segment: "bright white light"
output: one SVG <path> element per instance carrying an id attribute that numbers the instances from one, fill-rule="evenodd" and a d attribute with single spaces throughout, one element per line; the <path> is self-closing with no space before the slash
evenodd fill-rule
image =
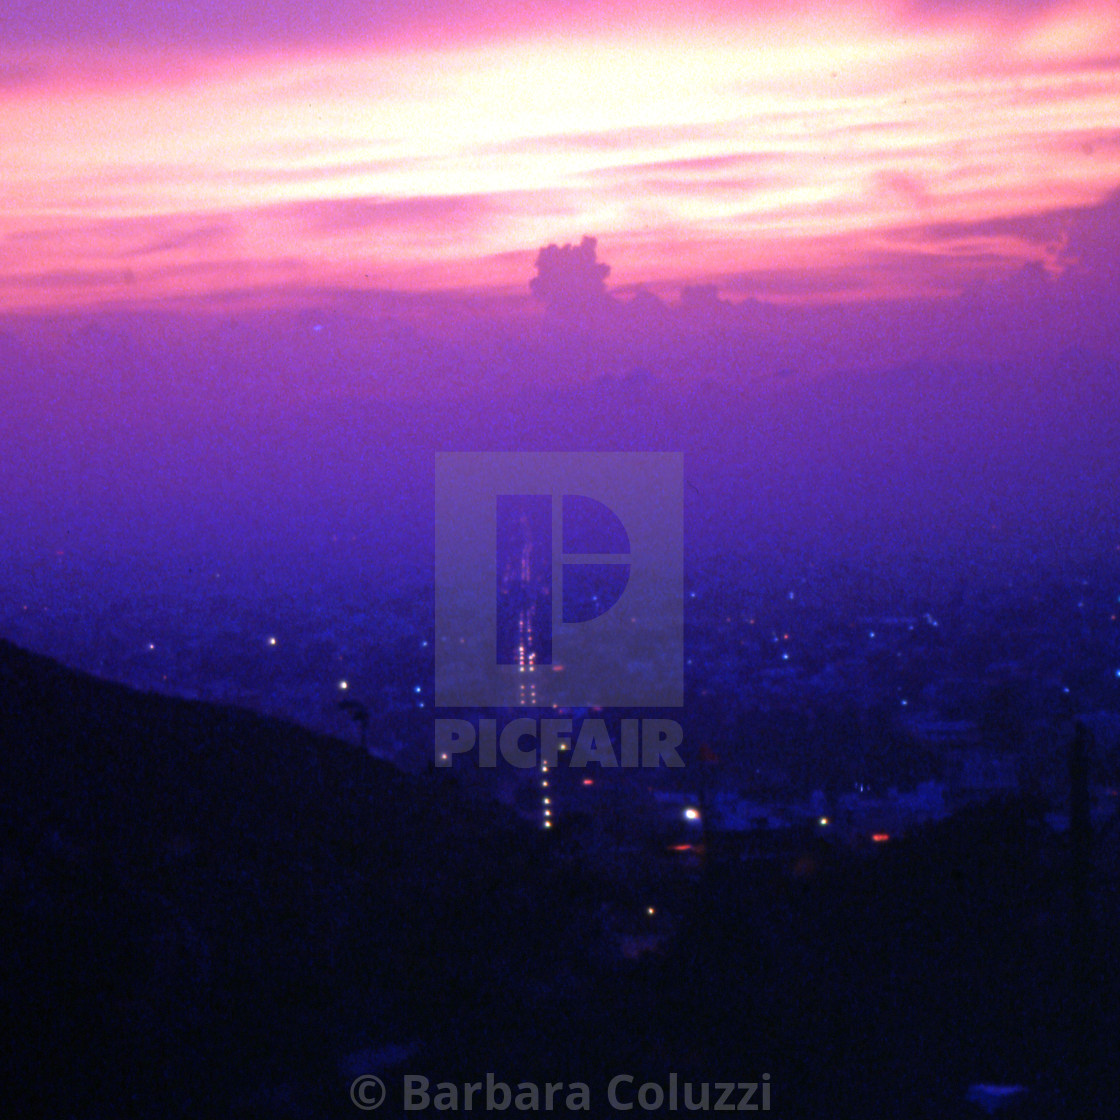
<path id="1" fill-rule="evenodd" d="M 277 638 L 274 636 L 270 636 L 267 641 L 268 641 L 268 645 L 273 647 L 277 645 Z"/>
<path id="2" fill-rule="evenodd" d="M 692 821 L 696 821 L 700 819 L 700 814 L 699 810 L 693 807 L 689 807 L 684 810 L 684 816 L 686 820 Z"/>
<path id="3" fill-rule="evenodd" d="M 349 685 L 347 680 L 343 679 L 338 682 L 339 689 L 344 691 L 348 689 Z"/>

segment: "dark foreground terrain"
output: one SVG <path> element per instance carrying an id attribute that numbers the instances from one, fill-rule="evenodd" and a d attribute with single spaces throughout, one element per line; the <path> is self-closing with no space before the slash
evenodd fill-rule
<path id="1" fill-rule="evenodd" d="M 407 776 L 341 743 L 234 710 L 155 697 L 98 681 L 0 642 L 0 802 L 2 806 L 3 984 L 12 1019 L 3 1058 L 9 1116 L 57 1118 L 140 1117 L 328 1118 L 360 1115 L 348 1096 L 355 1075 L 376 1072 L 390 1087 L 380 1116 L 401 1114 L 401 1076 L 408 1071 L 438 1081 L 587 1082 L 593 1116 L 612 1115 L 604 1087 L 618 1073 L 642 1081 L 753 1082 L 770 1074 L 772 1112 L 791 1118 L 981 1117 L 976 1083 L 1024 1086 L 998 1114 L 1019 1117 L 1115 1116 L 1120 1018 L 1115 833 L 1095 836 L 1086 921 L 1078 924 L 1067 842 L 1044 828 L 1041 807 L 1022 800 L 965 812 L 928 831 L 861 856 L 817 846 L 778 860 L 667 870 L 654 852 L 638 875 L 574 854 L 562 838 L 529 828 L 441 774 Z M 640 927 L 652 898 L 658 914 Z"/>

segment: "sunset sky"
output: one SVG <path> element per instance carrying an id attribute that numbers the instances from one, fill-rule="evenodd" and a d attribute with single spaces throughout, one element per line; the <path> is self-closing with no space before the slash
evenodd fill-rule
<path id="1" fill-rule="evenodd" d="M 551 3 L 389 3 L 195 0 L 192 4 L 14 0 L 0 27 L 0 309 L 51 308 L 252 292 L 280 301 L 318 290 L 526 289 L 538 247 L 597 235 L 613 286 L 715 282 L 731 295 L 892 296 L 958 291 L 976 277 L 1037 260 L 1056 274 L 1071 263 L 1066 224 L 1120 188 L 1120 9 L 1110 0 L 897 0 L 760 5 Z"/>

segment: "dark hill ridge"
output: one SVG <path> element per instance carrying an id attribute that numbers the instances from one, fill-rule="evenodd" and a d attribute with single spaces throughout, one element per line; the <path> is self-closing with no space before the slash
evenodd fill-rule
<path id="1" fill-rule="evenodd" d="M 382 1073 L 393 1094 L 377 1116 L 399 1116 L 401 1072 L 461 1083 L 486 1077 L 590 1083 L 594 1118 L 610 1116 L 604 1086 L 617 1073 L 643 1080 L 752 1081 L 770 1073 L 775 1116 L 829 1120 L 982 1115 L 966 1094 L 978 1081 L 1027 1086 L 1005 1116 L 1110 1118 L 1120 1089 L 1114 1043 L 1120 1029 L 1120 907 L 1113 847 L 1098 849 L 1092 942 L 1079 961 L 1072 952 L 1065 842 L 1041 830 L 1039 808 L 1023 801 L 969 812 L 864 859 L 818 848 L 791 863 L 710 864 L 695 887 L 672 882 L 654 859 L 641 885 L 619 877 L 458 789 L 451 775 L 406 776 L 344 744 L 240 711 L 143 694 L 82 675 L 0 641 L 0 867 L 2 871 L 0 970 L 13 1026 L 1 1060 L 9 1114 L 18 1117 L 307 1120 L 354 1117 L 347 1081 L 357 1073 Z M 625 962 L 607 944 L 640 890 L 653 891 L 676 931 L 656 954 Z"/>
<path id="2" fill-rule="evenodd" d="M 0 804 L 3 816 L 4 970 L 18 1029 L 6 1059 L 17 1115 L 332 1115 L 350 1111 L 338 1065 L 347 1052 L 417 1041 L 441 1049 L 441 1034 L 468 1009 L 495 1002 L 515 974 L 528 986 L 557 966 L 557 937 L 577 945 L 579 934 L 562 923 L 580 907 L 546 907 L 556 875 L 538 862 L 537 835 L 443 781 L 406 775 L 344 744 L 244 712 L 144 694 L 77 673 L 0 641 Z"/>

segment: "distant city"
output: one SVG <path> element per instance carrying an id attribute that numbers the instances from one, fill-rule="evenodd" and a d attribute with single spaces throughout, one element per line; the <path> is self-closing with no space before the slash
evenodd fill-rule
<path id="1" fill-rule="evenodd" d="M 687 579 L 683 769 L 676 770 L 484 771 L 459 758 L 447 779 L 474 786 L 560 834 L 586 830 L 613 844 L 639 837 L 677 853 L 695 853 L 714 841 L 747 859 L 797 834 L 856 846 L 883 843 L 971 804 L 1023 795 L 1044 798 L 1050 827 L 1067 828 L 1068 779 L 1066 745 L 1074 717 L 1093 735 L 1092 810 L 1098 822 L 1116 813 L 1120 800 L 1120 567 L 1059 574 L 1040 571 L 975 582 L 939 583 L 919 563 L 882 573 L 841 563 L 777 570 L 730 559 L 694 563 Z M 338 737 L 410 772 L 432 769 L 433 635 L 431 589 L 420 582 L 393 588 L 336 581 L 285 589 L 218 569 L 181 575 L 159 593 L 130 594 L 125 585 L 63 554 L 5 569 L 0 590 L 0 634 L 100 677 L 167 695 L 240 706 Z M 599 713 L 611 723 L 644 712 Z"/>

